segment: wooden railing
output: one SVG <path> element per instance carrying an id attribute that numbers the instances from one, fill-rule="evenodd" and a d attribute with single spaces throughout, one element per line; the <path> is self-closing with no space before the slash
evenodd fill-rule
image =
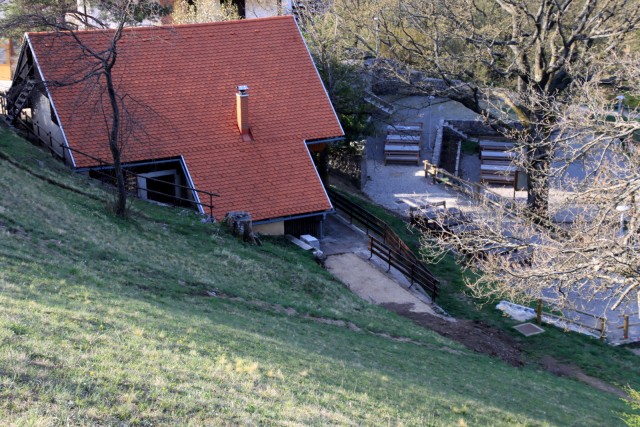
<path id="1" fill-rule="evenodd" d="M 334 206 L 342 211 L 349 216 L 350 223 L 353 223 L 353 219 L 357 221 L 364 227 L 367 234 L 371 231 L 381 236 L 385 236 L 387 224 L 358 205 L 354 203 L 331 188 L 327 188 L 327 192 Z"/>
<path id="2" fill-rule="evenodd" d="M 638 312 L 637 312 L 630 314 L 625 314 L 620 316 L 618 316 L 623 318 L 623 323 L 622 325 L 617 327 L 617 329 L 622 329 L 623 331 L 623 339 L 627 340 L 628 338 L 629 340 L 629 328 L 631 327 L 640 326 L 640 322 L 630 323 L 630 318 L 633 317 L 638 317 Z"/>
<path id="3" fill-rule="evenodd" d="M 538 299 L 536 307 L 536 321 L 539 325 L 541 324 L 543 315 L 557 320 L 561 322 L 565 322 L 587 330 L 593 331 L 595 333 L 599 336 L 600 340 L 604 340 L 606 337 L 607 319 L 604 317 L 585 312 L 576 309 L 572 309 L 569 311 L 593 320 L 593 326 L 585 322 L 570 318 L 562 314 L 556 314 L 545 311 L 543 311 L 543 299 Z"/>
<path id="4" fill-rule="evenodd" d="M 6 115 L 7 113 L 7 101 L 6 97 L 8 92 L 0 91 L 0 115 Z"/>
<path id="5" fill-rule="evenodd" d="M 492 191 L 482 184 L 476 182 L 472 182 L 456 176 L 443 169 L 437 167 L 427 161 L 423 161 L 424 165 L 425 177 L 431 176 L 434 184 L 439 183 L 446 185 L 480 202 L 497 207 L 513 215 L 519 216 L 522 211 L 515 200 L 508 199 Z M 541 227 L 559 234 L 566 233 L 563 229 L 549 219 L 538 215 L 532 212 L 527 212 L 528 219 L 532 219 L 536 227 Z"/>
<path id="6" fill-rule="evenodd" d="M 327 192 L 334 206 L 348 216 L 351 223 L 355 220 L 362 226 L 370 237 L 370 246 L 371 256 L 377 255 L 388 263 L 389 268 L 394 267 L 410 280 L 412 286 L 417 283 L 434 301 L 438 293 L 439 282 L 422 262 L 398 235 L 385 222 L 331 188 L 327 188 Z M 376 234 L 379 238 L 372 237 L 371 233 Z"/>

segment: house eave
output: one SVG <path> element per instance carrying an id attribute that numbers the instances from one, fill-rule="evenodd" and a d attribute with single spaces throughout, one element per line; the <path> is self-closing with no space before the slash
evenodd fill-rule
<path id="1" fill-rule="evenodd" d="M 326 138 L 322 138 L 307 140 L 305 140 L 305 144 L 308 146 L 313 145 L 326 143 L 329 144 L 342 141 L 345 139 L 345 138 L 344 134 L 343 136 L 339 136 Z"/>
<path id="2" fill-rule="evenodd" d="M 63 126 L 62 122 L 59 115 L 42 69 L 38 60 L 37 55 L 30 38 L 28 33 L 26 33 L 25 36 L 26 43 L 28 44 L 31 51 L 33 60 L 37 67 L 37 69 L 45 89 L 52 109 L 55 114 L 58 124 L 65 146 L 61 147 L 68 152 L 72 167 L 76 168 L 76 163 L 65 132 Z"/>
<path id="3" fill-rule="evenodd" d="M 317 211 L 309 213 L 293 215 L 280 217 L 272 218 L 256 221 L 253 222 L 257 225 L 262 224 L 267 224 L 271 223 L 280 222 L 305 218 L 316 216 L 321 216 L 326 217 L 326 215 L 335 213 L 335 209 L 332 208 L 327 210 L 321 211 Z"/>

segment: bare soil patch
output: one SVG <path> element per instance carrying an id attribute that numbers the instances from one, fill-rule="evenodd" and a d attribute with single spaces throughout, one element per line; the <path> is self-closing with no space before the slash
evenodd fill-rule
<path id="1" fill-rule="evenodd" d="M 408 304 L 385 303 L 384 307 L 396 313 L 412 320 L 417 324 L 435 331 L 444 336 L 454 340 L 477 352 L 497 357 L 513 366 L 524 366 L 521 357 L 521 349 L 513 337 L 501 330 L 476 321 L 462 320 L 451 321 L 431 314 L 412 311 Z"/>
<path id="2" fill-rule="evenodd" d="M 575 366 L 561 363 L 552 357 L 550 356 L 545 356 L 542 360 L 542 365 L 544 369 L 560 377 L 569 377 L 574 378 L 599 390 L 613 394 L 624 399 L 628 399 L 629 397 L 623 390 L 599 379 L 587 375 L 579 368 Z"/>

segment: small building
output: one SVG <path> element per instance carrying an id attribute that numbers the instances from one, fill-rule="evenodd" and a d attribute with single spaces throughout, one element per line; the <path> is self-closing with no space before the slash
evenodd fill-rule
<path id="1" fill-rule="evenodd" d="M 333 210 L 314 161 L 329 143 L 343 138 L 343 131 L 293 16 L 267 18 L 188 25 L 126 28 L 118 45 L 113 78 L 120 104 L 122 160 L 126 168 L 136 174 L 130 183 L 140 197 L 160 202 L 190 205 L 204 213 L 208 213 L 203 195 L 212 192 L 219 194 L 213 201 L 212 213 L 218 220 L 231 211 L 245 211 L 251 214 L 256 231 L 271 234 L 322 235 L 322 219 Z M 76 170 L 92 174 L 109 171 L 112 158 L 108 146 L 109 102 L 96 59 L 87 52 L 102 52 L 110 45 L 113 29 L 71 32 L 26 33 L 8 100 L 10 118 L 23 121 L 54 152 Z"/>

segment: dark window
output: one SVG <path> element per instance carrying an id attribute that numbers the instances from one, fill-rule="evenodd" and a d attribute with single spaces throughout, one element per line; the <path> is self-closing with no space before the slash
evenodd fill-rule
<path id="1" fill-rule="evenodd" d="M 59 123 L 52 104 L 50 102 L 49 108 L 50 106 L 50 116 L 52 123 L 58 126 L 59 126 Z"/>
<path id="2" fill-rule="evenodd" d="M 152 178 L 147 178 L 146 182 L 147 192 L 147 199 L 169 204 L 176 204 L 175 194 L 176 174 L 171 174 L 169 175 L 163 175 Z"/>
<path id="3" fill-rule="evenodd" d="M 308 234 L 320 239 L 322 237 L 322 216 L 312 216 L 291 220 L 287 220 L 284 224 L 285 234 L 290 234 L 299 238 L 301 235 Z"/>

